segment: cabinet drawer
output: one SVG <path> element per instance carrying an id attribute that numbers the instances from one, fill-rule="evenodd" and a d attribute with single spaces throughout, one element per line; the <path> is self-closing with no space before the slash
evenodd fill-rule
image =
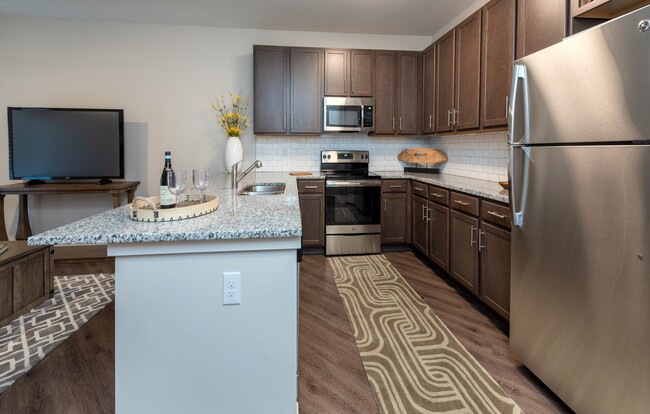
<path id="1" fill-rule="evenodd" d="M 482 220 L 490 222 L 510 228 L 511 224 L 511 220 L 509 208 L 510 207 L 486 201 L 483 201 L 481 205 L 481 213 L 480 215 Z"/>
<path id="2" fill-rule="evenodd" d="M 445 205 L 449 206 L 449 192 L 448 190 L 433 186 L 429 186 L 429 190 L 428 195 L 429 200 Z"/>
<path id="3" fill-rule="evenodd" d="M 428 186 L 425 184 L 419 182 L 413 181 L 412 182 L 412 194 L 415 195 L 422 197 L 426 199 L 427 197 L 428 190 Z"/>
<path id="4" fill-rule="evenodd" d="M 453 192 L 451 194 L 451 207 L 456 210 L 464 212 L 475 216 L 479 216 L 479 202 L 478 198 L 457 193 Z"/>
<path id="5" fill-rule="evenodd" d="M 324 180 L 298 180 L 298 189 L 299 193 L 324 193 Z"/>
<path id="6" fill-rule="evenodd" d="M 406 192 L 407 188 L 407 180 L 382 180 L 382 192 L 386 193 L 395 192 Z"/>

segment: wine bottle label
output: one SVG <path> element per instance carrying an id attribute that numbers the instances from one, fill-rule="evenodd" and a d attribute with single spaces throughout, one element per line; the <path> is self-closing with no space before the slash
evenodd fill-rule
<path id="1" fill-rule="evenodd" d="M 160 186 L 160 205 L 163 206 L 173 206 L 175 203 L 175 197 L 169 190 L 167 186 Z"/>

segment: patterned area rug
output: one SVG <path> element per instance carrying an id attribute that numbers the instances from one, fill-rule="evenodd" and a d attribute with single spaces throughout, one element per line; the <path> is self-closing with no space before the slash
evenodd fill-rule
<path id="1" fill-rule="evenodd" d="M 0 329 L 0 394 L 38 363 L 49 353 L 114 299 L 114 274 L 91 275 L 62 276 L 54 278 L 55 293 L 53 297 Z"/>
<path id="2" fill-rule="evenodd" d="M 378 403 L 381 413 L 522 413 L 514 402 L 456 339 L 447 328 L 383 255 L 328 258 L 338 290 L 344 304 L 368 378 Z"/>

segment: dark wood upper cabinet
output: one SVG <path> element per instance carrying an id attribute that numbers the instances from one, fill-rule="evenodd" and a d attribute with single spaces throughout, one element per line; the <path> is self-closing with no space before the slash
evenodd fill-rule
<path id="1" fill-rule="evenodd" d="M 454 129 L 452 117 L 453 117 L 454 103 L 455 75 L 454 67 L 455 53 L 455 29 L 452 30 L 435 42 L 435 62 L 436 96 L 435 103 L 436 107 L 435 116 L 435 128 L 436 132 L 448 132 Z"/>
<path id="2" fill-rule="evenodd" d="M 374 96 L 375 52 L 374 50 L 358 50 L 352 49 L 350 53 L 350 96 L 359 97 L 370 97 Z"/>
<path id="3" fill-rule="evenodd" d="M 436 105 L 435 126 L 436 132 L 448 132 L 475 128 L 479 127 L 481 51 L 481 10 L 479 10 L 438 40 L 435 44 Z"/>
<path id="4" fill-rule="evenodd" d="M 456 29 L 456 89 L 454 121 L 456 130 L 474 129 L 479 127 L 481 50 L 481 9 L 460 24 Z"/>
<path id="5" fill-rule="evenodd" d="M 348 73 L 349 63 L 349 50 L 336 50 L 328 49 L 324 51 L 325 72 L 324 81 L 324 94 L 327 96 L 346 96 L 349 94 L 348 87 L 349 71 Z"/>
<path id="6" fill-rule="evenodd" d="M 254 134 L 270 134 L 274 133 L 283 134 L 288 132 L 287 126 L 288 92 L 288 66 L 289 62 L 288 53 L 288 48 L 284 47 L 262 46 L 254 46 L 254 97 L 253 101 L 254 123 Z"/>
<path id="7" fill-rule="evenodd" d="M 397 134 L 417 134 L 418 130 L 418 107 L 417 103 L 418 91 L 418 52 L 399 52 L 398 54 L 397 107 Z"/>
<path id="8" fill-rule="evenodd" d="M 482 17 L 482 45 L 481 127 L 491 127 L 506 126 L 508 122 L 507 116 L 508 108 L 508 102 L 512 79 L 512 71 L 514 59 L 515 19 L 515 0 L 492 0 L 483 8 Z"/>
<path id="9" fill-rule="evenodd" d="M 435 45 L 433 44 L 422 53 L 422 99 L 421 130 L 423 134 L 432 133 L 435 131 L 434 117 L 435 111 Z"/>
<path id="10" fill-rule="evenodd" d="M 290 132 L 298 134 L 320 134 L 322 130 L 323 62 L 324 49 L 311 48 L 292 48 L 290 54 L 290 82 L 291 88 L 290 111 Z"/>
<path id="11" fill-rule="evenodd" d="M 375 54 L 374 50 L 326 49 L 324 53 L 325 69 L 325 73 L 324 96 L 332 96 L 372 97 L 374 94 L 374 76 Z"/>
<path id="12" fill-rule="evenodd" d="M 375 134 L 394 134 L 396 131 L 395 126 L 396 101 L 397 65 L 397 53 L 393 51 L 375 51 Z"/>
<path id="13" fill-rule="evenodd" d="M 565 36 L 567 32 L 566 28 L 568 4 L 566 0 L 517 0 L 517 38 L 516 59 L 520 58 L 538 51 L 561 41 Z"/>

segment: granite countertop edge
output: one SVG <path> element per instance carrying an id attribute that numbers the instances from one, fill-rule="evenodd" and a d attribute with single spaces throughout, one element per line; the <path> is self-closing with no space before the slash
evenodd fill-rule
<path id="1" fill-rule="evenodd" d="M 292 176 L 287 172 L 256 172 L 241 184 L 285 182 L 286 186 L 285 193 L 280 195 L 250 196 L 235 195 L 228 185 L 230 176 L 226 174 L 217 174 L 208 192 L 220 196 L 220 206 L 218 210 L 202 217 L 167 223 L 144 223 L 131 220 L 128 216 L 127 205 L 114 209 L 29 237 L 28 245 L 75 245 L 189 241 L 199 241 L 302 237 L 302 231 L 297 184 L 297 180 L 313 180 L 326 178 L 319 171 L 306 176 Z M 498 183 L 446 174 L 431 174 L 405 173 L 401 171 L 375 171 L 383 179 L 412 179 L 508 204 L 507 191 L 501 189 Z"/>

